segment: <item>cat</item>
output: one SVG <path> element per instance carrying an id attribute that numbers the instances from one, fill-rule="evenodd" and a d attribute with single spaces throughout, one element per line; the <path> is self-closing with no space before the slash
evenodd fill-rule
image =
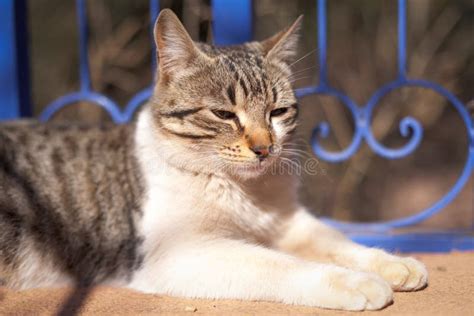
<path id="1" fill-rule="evenodd" d="M 47 123 L 2 123 L 0 129 L 0 276 L 5 286 L 17 289 L 56 286 L 105 284 L 130 288 L 144 292 L 196 298 L 262 300 L 345 310 L 376 310 L 392 303 L 393 291 L 412 291 L 427 285 L 427 271 L 422 263 L 412 258 L 404 258 L 356 244 L 331 227 L 325 225 L 299 204 L 297 194 L 299 183 L 297 176 L 286 172 L 270 172 L 271 168 L 285 159 L 285 146 L 291 144 L 297 124 L 298 106 L 291 84 L 291 62 L 295 58 L 301 17 L 288 28 L 263 41 L 228 47 L 219 47 L 193 42 L 175 14 L 167 9 L 161 11 L 153 30 L 158 54 L 158 79 L 151 99 L 141 110 L 136 121 L 127 125 L 90 127 Z M 308 256 L 297 256 L 302 251 Z"/>

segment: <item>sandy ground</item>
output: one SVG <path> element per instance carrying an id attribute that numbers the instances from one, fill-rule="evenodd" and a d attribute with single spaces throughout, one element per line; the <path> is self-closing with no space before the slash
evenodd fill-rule
<path id="1" fill-rule="evenodd" d="M 154 295 L 144 294 L 124 289 L 101 287 L 93 289 L 85 299 L 79 310 L 80 315 L 132 315 L 173 314 L 204 314 L 227 315 L 235 314 L 252 315 L 260 314 L 265 315 L 285 314 L 300 315 L 432 315 L 474 315 L 474 252 L 468 253 L 436 254 L 420 254 L 414 256 L 420 259 L 427 265 L 430 275 L 430 284 L 426 289 L 413 293 L 396 293 L 394 304 L 379 312 L 346 312 L 325 310 L 321 309 L 264 302 L 250 302 L 223 300 L 214 301 L 185 299 Z M 17 292 L 0 288 L 0 315 L 53 315 L 61 311 L 65 315 L 70 315 L 82 298 L 84 293 L 79 292 L 71 299 L 72 289 L 39 289 Z"/>

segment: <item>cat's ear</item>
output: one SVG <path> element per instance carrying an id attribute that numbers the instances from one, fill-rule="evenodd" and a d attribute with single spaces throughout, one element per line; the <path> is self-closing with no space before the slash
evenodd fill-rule
<path id="1" fill-rule="evenodd" d="M 160 12 L 154 27 L 154 37 L 157 49 L 160 73 L 166 73 L 170 76 L 175 72 L 185 68 L 194 59 L 199 57 L 201 53 L 194 43 L 193 41 L 176 15 L 170 9 L 165 9 Z"/>
<path id="2" fill-rule="evenodd" d="M 269 59 L 273 59 L 280 60 L 288 64 L 292 62 L 295 57 L 297 53 L 299 35 L 299 31 L 301 27 L 303 15 L 300 15 L 292 25 L 260 43 L 262 47 L 264 55 Z"/>

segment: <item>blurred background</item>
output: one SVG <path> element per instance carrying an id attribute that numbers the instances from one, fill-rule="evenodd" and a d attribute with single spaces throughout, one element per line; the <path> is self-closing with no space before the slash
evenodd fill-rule
<path id="1" fill-rule="evenodd" d="M 352 221 L 373 221 L 394 219 L 416 213 L 440 199 L 456 181 L 465 163 L 468 147 L 465 126 L 456 110 L 442 97 L 431 91 L 418 88 L 402 88 L 387 95 L 377 106 L 372 126 L 375 137 L 388 147 L 396 148 L 406 143 L 397 130 L 400 119 L 409 115 L 418 119 L 424 127 L 424 139 L 415 153 L 399 160 L 387 160 L 376 155 L 363 143 L 358 153 L 346 162 L 335 164 L 319 161 L 317 175 L 304 175 L 301 197 L 305 204 L 317 214 Z M 375 90 L 397 77 L 397 2 L 370 0 L 330 0 L 328 4 L 328 71 L 330 84 L 350 97 L 360 105 L 364 105 Z M 410 0 L 408 6 L 407 42 L 408 76 L 435 81 L 451 91 L 474 112 L 474 1 Z M 152 79 L 148 0 L 88 0 L 88 10 L 90 34 L 89 53 L 94 89 L 109 96 L 124 105 L 135 93 L 149 85 Z M 77 32 L 74 0 L 28 0 L 33 111 L 36 117 L 55 98 L 79 88 Z M 309 54 L 293 67 L 297 74 L 296 88 L 317 84 L 316 1 L 254 0 L 254 39 L 259 40 L 271 35 L 294 21 L 299 14 L 304 14 L 304 20 L 299 55 Z M 353 121 L 345 107 L 332 97 L 315 95 L 301 99 L 301 123 L 297 135 L 298 146 L 307 152 L 300 159 L 313 158 L 309 144 L 312 129 L 318 122 L 328 121 L 332 129 L 330 137 L 322 142 L 327 149 L 338 150 L 347 147 L 353 136 Z M 212 42 L 210 0 L 161 0 L 160 8 L 171 8 L 180 18 L 194 40 Z M 446 209 L 423 224 L 427 228 L 472 228 L 474 221 L 474 181 L 472 177 L 461 193 Z M 85 103 L 62 109 L 53 120 L 84 121 L 94 123 L 111 120 L 100 108 Z"/>

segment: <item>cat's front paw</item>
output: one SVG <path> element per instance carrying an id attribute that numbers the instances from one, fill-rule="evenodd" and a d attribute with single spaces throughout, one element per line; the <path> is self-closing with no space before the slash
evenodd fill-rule
<path id="1" fill-rule="evenodd" d="M 308 273 L 309 272 L 291 274 L 292 279 L 289 287 L 284 287 L 284 302 L 292 304 L 313 306 L 317 307 L 355 311 L 380 309 L 391 303 L 393 298 L 393 291 L 389 284 L 382 278 L 375 273 L 359 272 L 335 266 L 327 267 L 322 266 Z"/>
<path id="2" fill-rule="evenodd" d="M 369 273 L 353 272 L 349 272 L 331 276 L 330 285 L 331 289 L 335 291 L 333 295 L 338 301 L 340 305 L 335 308 L 341 308 L 347 310 L 352 310 L 356 311 L 361 310 L 377 310 L 386 306 L 392 302 L 393 298 L 393 292 L 390 286 L 387 282 L 377 275 Z"/>
<path id="3" fill-rule="evenodd" d="M 392 287 L 396 291 L 411 291 L 418 290 L 426 286 L 428 281 L 428 273 L 424 264 L 413 258 L 408 257 L 406 258 L 394 256 L 390 256 L 381 260 L 377 260 L 377 265 L 375 271 L 385 279 Z"/>

